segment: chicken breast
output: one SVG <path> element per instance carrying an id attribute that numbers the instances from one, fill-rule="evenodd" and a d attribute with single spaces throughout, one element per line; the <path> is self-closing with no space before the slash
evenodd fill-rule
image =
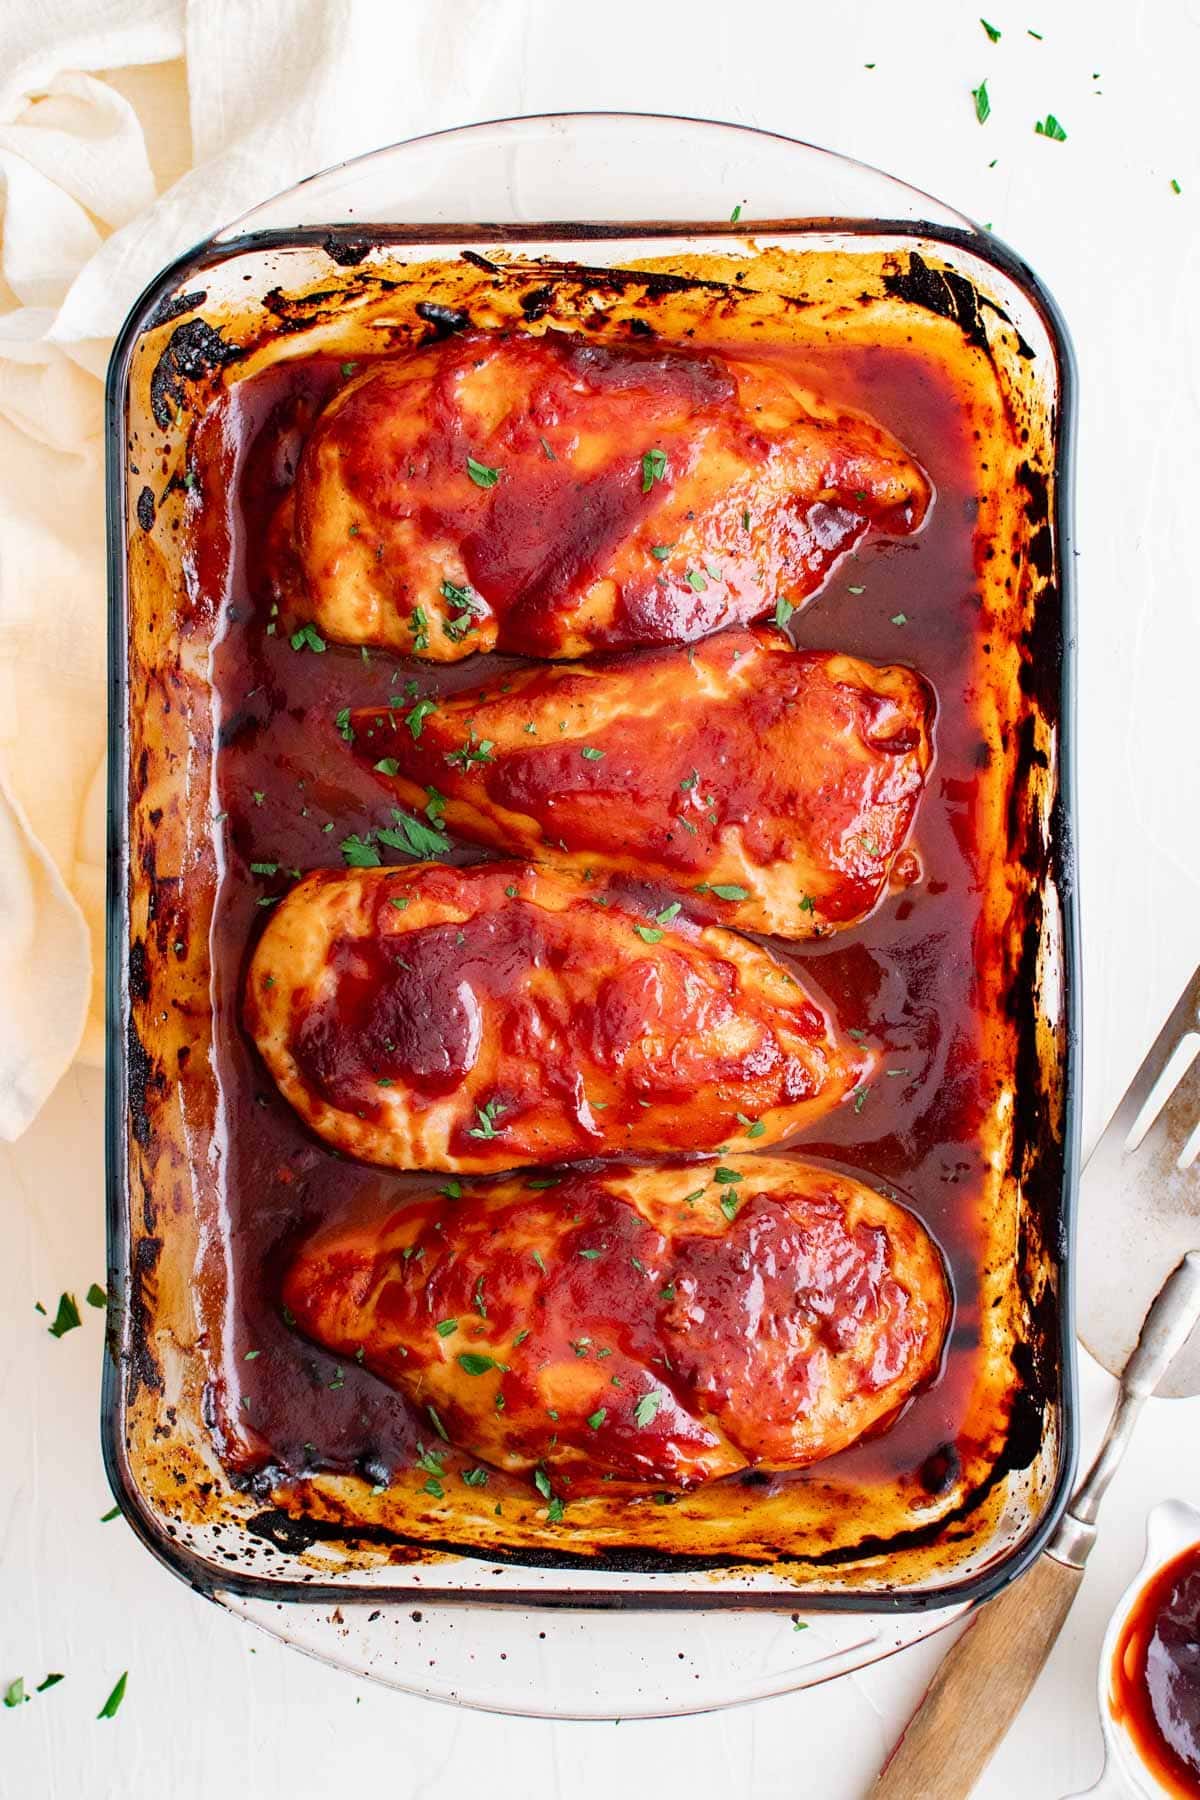
<path id="1" fill-rule="evenodd" d="M 285 1098 L 320 1136 L 353 1158 L 395 1167 L 484 1172 L 585 1157 L 712 1150 L 749 1132 L 762 1144 L 774 1143 L 837 1105 L 868 1072 L 870 1054 L 840 1039 L 823 1009 L 788 970 L 758 947 L 723 929 L 696 927 L 670 907 L 653 916 L 591 898 L 586 886 L 524 864 L 495 863 L 460 869 L 431 864 L 310 874 L 275 909 L 253 955 L 246 986 L 245 1021 Z"/>
<path id="2" fill-rule="evenodd" d="M 913 821 L 932 756 L 933 693 L 919 675 L 903 667 L 880 668 L 849 656 L 798 651 L 775 632 L 729 631 L 695 646 L 625 654 L 564 667 L 532 666 L 507 674 L 501 686 L 461 691 L 440 701 L 406 699 L 352 715 L 354 747 L 402 802 L 422 808 L 445 801 L 445 823 L 460 836 L 567 868 L 673 884 L 739 927 L 801 940 L 858 921 L 875 906 L 891 877 Z"/>
<path id="3" fill-rule="evenodd" d="M 749 1156 L 713 1163 L 568 1175 L 555 1186 L 529 1179 L 422 1197 L 385 1216 L 335 1226 L 300 1249 L 284 1280 L 283 1298 L 299 1329 L 338 1355 L 355 1356 L 425 1413 L 431 1426 L 468 1454 L 506 1470 L 532 1472 L 542 1495 L 559 1505 L 604 1479 L 685 1486 L 750 1467 L 793 1469 L 833 1454 L 889 1419 L 918 1386 L 936 1374 L 951 1313 L 942 1258 L 913 1215 L 860 1182 L 793 1160 Z"/>
<path id="4" fill-rule="evenodd" d="M 300 579 L 287 584 L 287 613 L 342 643 L 382 646 L 443 662 L 494 648 L 548 659 L 575 657 L 596 649 L 687 640 L 803 602 L 869 527 L 905 534 L 920 525 L 931 499 L 928 478 L 898 442 L 870 418 L 828 405 L 775 362 L 698 350 L 597 342 L 570 334 L 471 331 L 367 367 L 326 407 L 307 440 L 283 521 Z"/>

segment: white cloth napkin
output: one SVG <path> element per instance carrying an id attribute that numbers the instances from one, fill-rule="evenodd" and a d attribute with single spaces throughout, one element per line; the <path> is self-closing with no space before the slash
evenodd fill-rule
<path id="1" fill-rule="evenodd" d="M 141 289 L 166 262 L 258 202 L 318 168 L 421 131 L 489 115 L 489 94 L 504 78 L 511 14 L 499 0 L 457 0 L 451 32 L 439 0 L 39 0 L 9 9 L 0 44 L 0 1139 L 19 1136 L 77 1053 L 92 1062 L 102 1057 L 105 805 L 105 570 L 103 527 L 103 379 L 111 341 Z"/>

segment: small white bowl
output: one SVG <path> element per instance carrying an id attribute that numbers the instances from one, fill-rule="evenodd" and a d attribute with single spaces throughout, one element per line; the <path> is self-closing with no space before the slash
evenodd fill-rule
<path id="1" fill-rule="evenodd" d="M 1146 1765 L 1126 1724 L 1114 1717 L 1112 1707 L 1112 1665 L 1121 1632 L 1149 1582 L 1169 1562 L 1200 1541 L 1200 1511 L 1180 1500 L 1168 1500 L 1154 1507 L 1147 1518 L 1147 1552 L 1141 1568 L 1120 1599 L 1110 1619 L 1101 1652 L 1098 1681 L 1099 1710 L 1106 1748 L 1106 1762 L 1099 1780 L 1085 1794 L 1109 1800 L 1175 1800 L 1177 1790 L 1165 1788 Z M 1082 1792 L 1072 1800 L 1084 1800 Z"/>

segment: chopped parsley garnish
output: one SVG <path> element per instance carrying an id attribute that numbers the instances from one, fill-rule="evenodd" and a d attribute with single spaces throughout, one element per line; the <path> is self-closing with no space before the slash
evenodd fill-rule
<path id="1" fill-rule="evenodd" d="M 979 22 L 983 28 L 989 40 L 993 43 L 1000 41 L 1002 35 L 1001 31 L 985 19 L 980 18 Z"/>
<path id="2" fill-rule="evenodd" d="M 532 1253 L 532 1259 L 538 1269 L 544 1274 L 546 1273 L 546 1265 L 540 1251 L 535 1249 Z"/>
<path id="3" fill-rule="evenodd" d="M 642 493 L 648 493 L 656 481 L 664 479 L 667 471 L 667 457 L 661 449 L 653 449 L 644 453 L 641 459 Z"/>
<path id="4" fill-rule="evenodd" d="M 676 1297 L 676 1286 L 673 1282 L 664 1286 L 660 1291 L 660 1299 L 668 1302 L 673 1301 Z"/>
<path id="5" fill-rule="evenodd" d="M 358 366 L 356 362 L 352 361 L 342 362 L 340 371 L 343 378 L 349 378 L 354 374 Z"/>
<path id="6" fill-rule="evenodd" d="M 1044 121 L 1036 121 L 1034 133 L 1055 141 L 1066 141 L 1067 133 L 1057 118 L 1052 113 L 1048 113 Z"/>
<path id="7" fill-rule="evenodd" d="M 18 1677 L 8 1685 L 4 1693 L 3 1702 L 5 1708 L 12 1709 L 26 1702 L 29 1697 L 25 1694 L 23 1677 Z"/>
<path id="8" fill-rule="evenodd" d="M 59 1339 L 68 1332 L 80 1326 L 82 1322 L 75 1297 L 68 1293 L 63 1293 L 60 1298 L 55 1319 L 48 1328 L 49 1334 Z"/>
<path id="9" fill-rule="evenodd" d="M 389 903 L 397 910 L 402 912 L 406 910 L 410 904 L 410 900 L 408 896 L 396 896 L 394 895 L 389 897 Z"/>
<path id="10" fill-rule="evenodd" d="M 742 203 L 738 203 L 733 209 L 730 216 L 730 223 L 736 223 L 740 219 L 742 208 Z"/>
<path id="11" fill-rule="evenodd" d="M 443 833 L 397 809 L 393 809 L 393 816 L 396 820 L 398 829 L 378 827 L 375 834 L 378 841 L 390 847 L 408 851 L 416 857 L 427 858 L 450 848 L 449 840 Z"/>
<path id="12" fill-rule="evenodd" d="M 560 1184 L 564 1177 L 551 1175 L 533 1177 L 524 1184 L 528 1191 L 538 1191 L 551 1188 Z"/>
<path id="13" fill-rule="evenodd" d="M 865 1087 L 858 1087 L 853 1094 L 853 1107 L 856 1114 L 861 1113 L 865 1105 L 868 1091 Z"/>
<path id="14" fill-rule="evenodd" d="M 355 732 L 351 722 L 351 710 L 348 706 L 342 708 L 335 716 L 335 724 L 339 734 L 346 742 L 353 743 L 355 736 Z"/>
<path id="15" fill-rule="evenodd" d="M 547 1517 L 549 1523 L 558 1523 L 562 1521 L 564 1514 L 564 1503 L 560 1497 L 553 1496 L 548 1504 Z"/>
<path id="16" fill-rule="evenodd" d="M 784 597 L 780 596 L 777 600 L 772 617 L 774 625 L 781 630 L 785 629 L 795 611 L 795 607 Z"/>
<path id="17" fill-rule="evenodd" d="M 298 651 L 306 648 L 316 653 L 323 653 L 326 648 L 326 644 L 312 624 L 305 624 L 292 634 L 290 643 L 293 650 Z"/>
<path id="18" fill-rule="evenodd" d="M 738 1194 L 734 1189 L 721 1194 L 719 1198 L 719 1205 L 722 1212 L 728 1221 L 732 1223 L 736 1216 L 740 1203 Z"/>
<path id="19" fill-rule="evenodd" d="M 437 710 L 438 704 L 436 699 L 427 696 L 419 699 L 405 716 L 405 722 L 414 741 L 420 738 L 425 718 Z"/>
<path id="20" fill-rule="evenodd" d="M 43 1681 L 37 1685 L 36 1692 L 41 1693 L 46 1691 L 61 1682 L 66 1677 L 60 1672 L 52 1672 L 47 1674 Z"/>
<path id="21" fill-rule="evenodd" d="M 468 1375 L 479 1376 L 501 1366 L 489 1355 L 473 1352 L 461 1352 L 457 1358 L 458 1364 Z"/>
<path id="22" fill-rule="evenodd" d="M 419 1454 L 415 1465 L 418 1470 L 438 1476 L 443 1476 L 445 1471 L 441 1453 L 425 1449 L 424 1445 L 418 1444 Z"/>
<path id="23" fill-rule="evenodd" d="M 692 1205 L 704 1197 L 705 1189 L 701 1188 L 693 1191 L 683 1197 L 682 1204 L 688 1205 Z"/>
<path id="24" fill-rule="evenodd" d="M 441 584 L 440 593 L 450 604 L 460 611 L 477 613 L 481 610 L 472 589 L 466 585 L 457 585 L 445 579 Z"/>
<path id="25" fill-rule="evenodd" d="M 124 1698 L 128 1676 L 128 1671 L 122 1673 L 104 1703 L 100 1711 L 97 1715 L 98 1720 L 111 1719 L 115 1716 Z"/>
<path id="26" fill-rule="evenodd" d="M 681 903 L 675 902 L 665 907 L 655 915 L 656 922 L 660 924 L 667 924 L 676 917 L 681 910 Z"/>
<path id="27" fill-rule="evenodd" d="M 94 1282 L 90 1285 L 85 1297 L 88 1304 L 97 1309 L 104 1309 L 107 1305 L 108 1296 L 105 1288 Z"/>
<path id="28" fill-rule="evenodd" d="M 713 1172 L 713 1179 L 718 1183 L 724 1185 L 739 1183 L 745 1178 L 742 1172 L 723 1166 L 717 1166 Z"/>
<path id="29" fill-rule="evenodd" d="M 518 896 L 518 890 L 516 886 L 510 884 L 505 887 L 505 896 L 509 898 L 514 898 Z"/>
<path id="30" fill-rule="evenodd" d="M 666 560 L 670 554 L 673 545 L 658 544 L 650 547 L 650 552 L 651 556 L 660 561 Z"/>
<path id="31" fill-rule="evenodd" d="M 549 1478 L 543 1466 L 539 1464 L 535 1468 L 533 1472 L 534 1485 L 541 1496 L 549 1501 L 553 1493 Z"/>
<path id="32" fill-rule="evenodd" d="M 484 1294 L 484 1279 L 481 1274 L 477 1279 L 472 1300 L 473 1307 L 480 1317 L 486 1320 L 488 1316 Z"/>
<path id="33" fill-rule="evenodd" d="M 439 1194 L 452 1199 L 457 1199 L 461 1197 L 463 1191 L 461 1182 L 455 1178 L 451 1178 L 441 1187 L 436 1190 Z"/>
<path id="34" fill-rule="evenodd" d="M 903 611 L 891 616 L 891 624 L 898 626 L 905 626 L 908 622 L 908 617 Z"/>
<path id="35" fill-rule="evenodd" d="M 747 1138 L 756 1138 L 764 1134 L 766 1128 L 762 1120 L 753 1120 L 741 1112 L 736 1112 L 736 1118 L 745 1128 L 745 1134 Z"/>
<path id="36" fill-rule="evenodd" d="M 482 1487 L 487 1485 L 489 1473 L 485 1468 L 476 1467 L 461 1472 L 461 1478 L 464 1484 L 470 1487 Z"/>
<path id="37" fill-rule="evenodd" d="M 707 584 L 703 576 L 697 571 L 689 570 L 686 575 L 686 580 L 689 586 L 696 592 L 702 592 L 706 590 Z"/>
<path id="38" fill-rule="evenodd" d="M 1171 178 L 1170 185 L 1172 192 L 1179 196 L 1182 192 L 1182 188 L 1179 182 L 1176 178 Z"/>
<path id="39" fill-rule="evenodd" d="M 595 1248 L 587 1248 L 579 1251 L 578 1253 L 581 1258 L 591 1261 L 598 1260 L 602 1254 L 602 1250 Z"/>
<path id="40" fill-rule="evenodd" d="M 490 489 L 496 485 L 501 473 L 500 469 L 491 467 L 469 456 L 466 460 L 467 473 L 474 484 L 483 489 Z"/>
<path id="41" fill-rule="evenodd" d="M 458 1318 L 447 1318 L 437 1322 L 435 1329 L 438 1336 L 445 1337 L 452 1335 L 458 1328 Z"/>
<path id="42" fill-rule="evenodd" d="M 249 865 L 250 873 L 270 877 L 277 873 L 279 866 L 278 862 L 256 862 Z"/>
<path id="43" fill-rule="evenodd" d="M 415 651 L 427 651 L 429 646 L 428 633 L 428 620 L 423 608 L 417 605 L 410 614 L 410 628 L 414 634 L 414 643 L 413 647 Z"/>
<path id="44" fill-rule="evenodd" d="M 585 746 L 581 748 L 580 754 L 583 758 L 590 761 L 594 761 L 601 760 L 605 754 L 604 750 L 589 746 Z"/>
<path id="45" fill-rule="evenodd" d="M 750 897 L 748 890 L 737 884 L 713 884 L 707 890 L 719 898 L 729 901 L 743 901 Z"/>
<path id="46" fill-rule="evenodd" d="M 634 1411 L 635 1424 L 641 1428 L 648 1426 L 655 1418 L 660 1408 L 663 1397 L 662 1391 L 656 1389 L 643 1394 L 637 1402 Z"/>
<path id="47" fill-rule="evenodd" d="M 665 936 L 661 929 L 639 925 L 634 928 L 638 936 L 648 944 L 658 943 Z"/>
<path id="48" fill-rule="evenodd" d="M 493 1099 L 480 1108 L 476 1107 L 477 1126 L 471 1128 L 468 1134 L 472 1138 L 488 1140 L 493 1139 L 499 1135 L 496 1129 L 495 1121 L 507 1110 L 505 1105 Z"/>
<path id="49" fill-rule="evenodd" d="M 588 1416 L 586 1421 L 589 1427 L 594 1430 L 598 1430 L 603 1423 L 607 1415 L 607 1408 L 601 1407 Z"/>
<path id="50" fill-rule="evenodd" d="M 444 1489 L 441 1483 L 436 1477 L 430 1476 L 424 1484 L 423 1491 L 432 1497 L 439 1499 L 444 1498 Z"/>
<path id="51" fill-rule="evenodd" d="M 380 866 L 381 859 L 378 852 L 368 840 L 356 834 L 352 834 L 341 842 L 340 848 L 347 866 L 364 868 Z"/>
<path id="52" fill-rule="evenodd" d="M 459 766 L 465 770 L 473 763 L 492 761 L 491 752 L 494 746 L 492 740 L 485 739 L 477 744 L 471 731 L 468 741 L 452 752 L 445 753 L 445 759 L 449 764 Z"/>
<path id="53" fill-rule="evenodd" d="M 426 1408 L 428 1414 L 439 1436 L 448 1443 L 449 1437 L 433 1404 L 429 1403 Z"/>
<path id="54" fill-rule="evenodd" d="M 979 87 L 971 90 L 972 97 L 974 101 L 977 121 L 982 125 L 989 118 L 991 109 L 986 80 L 980 83 Z"/>
<path id="55" fill-rule="evenodd" d="M 114 1505 L 110 1510 L 100 1517 L 100 1522 L 105 1523 L 113 1521 L 120 1516 L 120 1508 Z"/>
<path id="56" fill-rule="evenodd" d="M 381 759 L 373 765 L 375 771 L 383 773 L 390 777 L 395 777 L 399 772 L 399 764 L 397 760 L 389 757 Z"/>

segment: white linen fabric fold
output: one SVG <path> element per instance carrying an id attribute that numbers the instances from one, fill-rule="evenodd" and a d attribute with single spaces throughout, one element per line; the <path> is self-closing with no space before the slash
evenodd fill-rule
<path id="1" fill-rule="evenodd" d="M 0 35 L 0 1139 L 19 1136 L 76 1055 L 99 1062 L 103 1049 L 104 803 L 106 574 L 103 527 L 103 380 L 112 339 L 138 294 L 162 266 L 222 225 L 309 172 L 413 133 L 490 114 L 489 94 L 504 87 L 511 13 L 502 0 L 458 0 L 451 33 L 438 0 L 41 0 L 11 11 Z"/>

